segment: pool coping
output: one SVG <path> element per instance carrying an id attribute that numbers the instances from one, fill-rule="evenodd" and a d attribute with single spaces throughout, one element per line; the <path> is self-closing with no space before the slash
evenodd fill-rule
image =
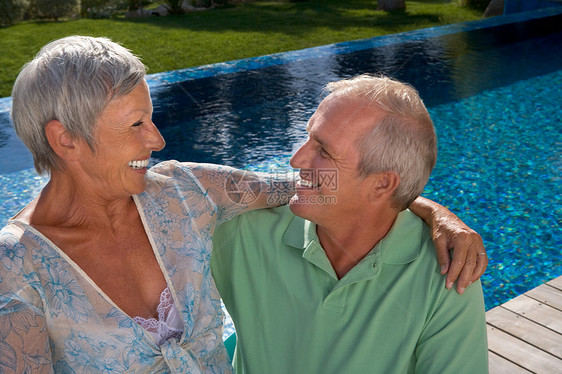
<path id="1" fill-rule="evenodd" d="M 562 6 L 524 12 L 453 24 L 409 31 L 400 33 L 325 45 L 298 50 L 211 64 L 188 68 L 151 74 L 146 75 L 147 83 L 152 90 L 172 84 L 185 81 L 211 77 L 243 71 L 254 70 L 270 66 L 280 65 L 292 62 L 331 55 L 335 55 L 406 42 L 490 27 L 494 27 L 515 22 L 525 21 L 562 14 Z M 10 111 L 11 105 L 11 97 L 0 98 L 0 114 Z"/>

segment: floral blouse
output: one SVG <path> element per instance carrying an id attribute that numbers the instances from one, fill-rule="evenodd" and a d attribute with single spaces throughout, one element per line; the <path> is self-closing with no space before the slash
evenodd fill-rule
<path id="1" fill-rule="evenodd" d="M 185 164 L 170 160 L 148 170 L 146 192 L 133 197 L 154 252 L 183 323 L 183 333 L 180 339 L 170 338 L 159 346 L 153 336 L 122 311 L 67 255 L 36 229 L 16 219 L 11 220 L 0 233 L 0 372 L 6 369 L 18 372 L 43 370 L 65 373 L 105 372 L 188 373 L 230 373 L 231 368 L 222 339 L 223 314 L 219 295 L 211 276 L 209 265 L 213 232 L 216 225 L 254 207 L 257 194 L 293 188 L 284 180 L 252 176 L 230 168 L 207 164 Z M 284 200 L 282 192 L 274 198 L 276 205 Z"/>

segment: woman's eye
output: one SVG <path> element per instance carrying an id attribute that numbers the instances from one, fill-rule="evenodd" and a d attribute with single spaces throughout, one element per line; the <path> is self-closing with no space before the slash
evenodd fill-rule
<path id="1" fill-rule="evenodd" d="M 323 148 L 321 148 L 320 152 L 322 157 L 327 158 L 331 157 L 330 156 L 330 154 Z"/>

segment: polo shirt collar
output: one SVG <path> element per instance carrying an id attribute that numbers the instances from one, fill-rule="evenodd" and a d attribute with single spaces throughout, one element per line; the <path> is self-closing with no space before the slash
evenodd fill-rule
<path id="1" fill-rule="evenodd" d="M 394 265 L 401 265 L 409 263 L 418 258 L 421 248 L 420 242 L 424 225 L 423 221 L 409 210 L 406 210 L 399 213 L 389 233 L 379 242 L 375 248 L 382 253 L 384 263 Z"/>
<path id="2" fill-rule="evenodd" d="M 328 273 L 332 278 L 337 279 L 337 276 L 318 239 L 316 232 L 316 224 L 295 215 L 292 221 L 285 232 L 283 238 L 285 244 L 287 245 L 303 251 L 302 257 L 311 263 Z"/>
<path id="3" fill-rule="evenodd" d="M 316 231 L 316 225 L 311 222 L 304 219 L 300 217 L 293 215 L 293 218 L 286 230 L 283 236 L 283 240 L 285 244 L 299 249 L 303 249 L 307 247 L 310 243 L 312 241 L 316 239 L 317 241 Z"/>
<path id="4" fill-rule="evenodd" d="M 365 260 L 379 253 L 383 262 L 387 264 L 396 265 L 408 264 L 418 258 L 421 247 L 419 243 L 423 228 L 423 223 L 420 218 L 415 215 L 408 209 L 399 213 L 390 231 L 370 252 L 364 259 Z M 316 226 L 315 224 L 300 217 L 294 216 L 283 236 L 284 243 L 295 248 L 306 250 L 310 245 L 313 241 L 321 250 L 321 247 L 316 232 Z"/>

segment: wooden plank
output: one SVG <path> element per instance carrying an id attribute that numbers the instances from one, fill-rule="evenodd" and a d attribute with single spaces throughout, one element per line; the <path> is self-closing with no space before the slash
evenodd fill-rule
<path id="1" fill-rule="evenodd" d="M 524 293 L 526 295 L 552 307 L 562 311 L 562 291 L 548 285 L 543 285 Z"/>
<path id="2" fill-rule="evenodd" d="M 562 275 L 506 303 L 491 310 L 486 313 L 489 351 L 489 366 L 491 374 L 540 373 L 562 373 Z"/>
<path id="3" fill-rule="evenodd" d="M 543 350 L 562 359 L 562 335 L 544 327 L 500 306 L 491 310 L 486 313 L 486 319 L 489 324 L 501 330 L 517 337 Z"/>
<path id="4" fill-rule="evenodd" d="M 528 370 L 537 373 L 559 373 L 562 366 L 562 360 L 538 349 L 490 325 L 487 325 L 489 350 Z"/>
<path id="5" fill-rule="evenodd" d="M 524 294 L 517 297 L 503 304 L 502 307 L 506 308 L 550 329 L 562 334 L 562 312 L 556 309 L 532 299 Z"/>
<path id="6" fill-rule="evenodd" d="M 558 289 L 562 291 L 562 276 L 560 276 L 546 283 L 549 285 Z"/>
<path id="7" fill-rule="evenodd" d="M 532 373 L 527 370 L 496 354 L 492 352 L 489 352 L 489 374 L 521 374 Z"/>

